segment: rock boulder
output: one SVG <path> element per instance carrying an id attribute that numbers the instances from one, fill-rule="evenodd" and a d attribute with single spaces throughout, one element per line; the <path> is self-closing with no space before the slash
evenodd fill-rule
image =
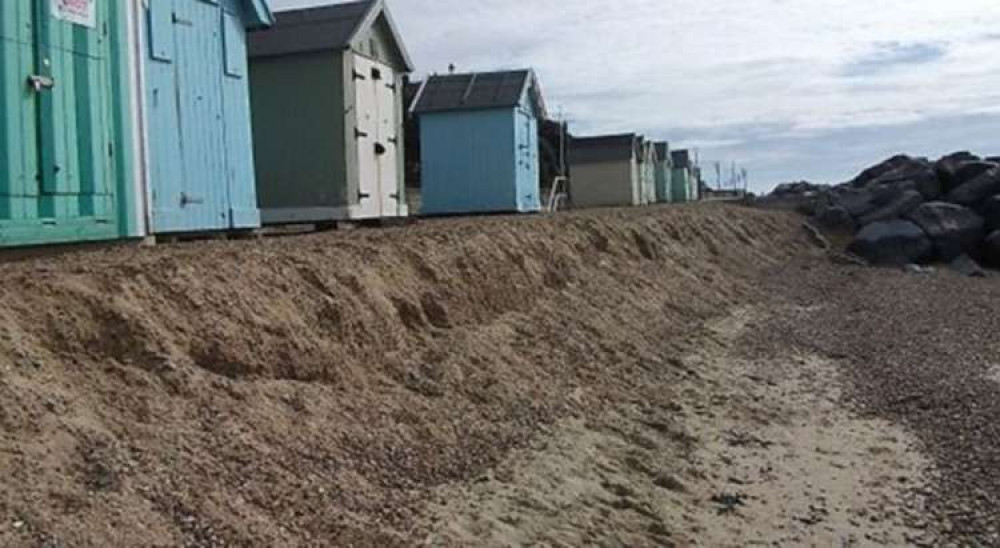
<path id="1" fill-rule="evenodd" d="M 957 187 L 947 194 L 946 201 L 952 203 L 970 207 L 976 207 L 992 196 L 1000 193 L 1000 166 L 991 163 L 988 168 L 966 182 Z"/>
<path id="2" fill-rule="evenodd" d="M 944 192 L 949 192 L 959 185 L 956 177 L 959 171 L 966 165 L 970 163 L 979 162 L 980 158 L 970 152 L 965 151 L 952 154 L 943 157 L 934 164 L 934 168 L 943 186 Z"/>
<path id="3" fill-rule="evenodd" d="M 848 251 L 865 259 L 874 265 L 887 266 L 900 266 L 929 259 L 933 252 L 933 244 L 921 228 L 915 223 L 905 220 L 892 220 L 872 223 L 862 228 L 848 247 Z"/>
<path id="4" fill-rule="evenodd" d="M 928 202 L 910 212 L 907 218 L 919 227 L 933 243 L 935 257 L 948 263 L 964 254 L 979 256 L 979 248 L 984 236 L 984 221 L 979 215 L 969 208 L 945 202 Z"/>
<path id="5" fill-rule="evenodd" d="M 858 223 L 861 226 L 865 226 L 874 222 L 891 220 L 903 217 L 924 203 L 924 196 L 918 191 L 914 189 L 910 189 L 902 192 L 894 197 L 891 201 L 859 218 Z"/>

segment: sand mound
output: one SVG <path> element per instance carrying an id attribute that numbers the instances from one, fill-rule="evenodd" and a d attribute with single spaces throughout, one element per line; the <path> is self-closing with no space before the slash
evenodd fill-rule
<path id="1" fill-rule="evenodd" d="M 2 265 L 0 299 L 0 471 L 0 544 L 35 542 L 114 544 L 281 544 L 306 542 L 403 543 L 421 537 L 413 525 L 427 495 L 439 485 L 472 480 L 559 418 L 595 414 L 610 402 L 628 401 L 635 388 L 651 381 L 669 359 L 671 346 L 703 320 L 757 297 L 753 276 L 811 246 L 795 215 L 719 206 L 578 213 L 552 217 L 430 221 L 413 227 L 269 240 L 106 251 Z"/>

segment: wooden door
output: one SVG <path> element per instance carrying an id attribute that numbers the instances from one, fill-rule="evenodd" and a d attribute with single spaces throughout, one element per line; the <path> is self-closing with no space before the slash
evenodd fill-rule
<path id="1" fill-rule="evenodd" d="M 147 75 L 148 140 L 154 233 L 211 231 L 228 228 L 230 215 L 222 86 L 224 53 L 222 43 L 224 21 L 221 8 L 217 2 L 202 0 L 149 0 L 149 59 Z"/>
<path id="2" fill-rule="evenodd" d="M 377 82 L 373 77 L 373 72 L 376 68 L 377 63 L 360 55 L 354 55 L 355 105 L 355 136 L 357 144 L 357 200 L 352 217 L 363 219 L 378 218 L 382 216 L 382 194 L 379 182 L 379 161 L 377 152 L 379 127 L 378 118 L 378 95 L 376 91 Z"/>
<path id="3" fill-rule="evenodd" d="M 377 179 L 379 188 L 381 217 L 396 217 L 401 215 L 401 206 L 402 192 L 399 173 L 398 156 L 399 138 L 402 128 L 397 109 L 397 95 L 399 91 L 394 72 L 389 66 L 373 61 L 371 71 L 374 90 L 377 100 L 377 132 L 375 145 L 375 157 L 377 168 Z"/>

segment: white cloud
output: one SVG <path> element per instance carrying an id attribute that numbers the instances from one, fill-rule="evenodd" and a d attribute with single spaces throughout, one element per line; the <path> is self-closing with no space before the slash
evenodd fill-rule
<path id="1" fill-rule="evenodd" d="M 803 139 L 842 129 L 914 124 L 931 131 L 925 122 L 974 112 L 995 111 L 1000 98 L 999 11 L 995 0 L 645 0 L 528 2 L 508 0 L 389 0 L 420 73 L 444 71 L 453 62 L 463 71 L 529 66 L 537 68 L 553 112 L 562 107 L 578 132 L 617 132 L 634 130 L 676 141 L 711 131 L 717 135 L 703 140 L 705 156 L 732 150 L 711 144 L 740 142 L 746 126 L 773 128 L 773 139 L 796 135 Z M 772 156 L 760 134 L 733 159 L 754 167 Z M 272 0 L 278 10 L 333 2 L 319 0 Z M 941 152 L 962 147 L 962 143 L 941 143 Z M 801 173 L 806 179 L 832 166 Z"/>

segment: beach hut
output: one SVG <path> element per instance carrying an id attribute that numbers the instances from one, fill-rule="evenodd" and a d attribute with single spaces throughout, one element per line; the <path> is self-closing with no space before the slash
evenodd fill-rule
<path id="1" fill-rule="evenodd" d="M 570 174 L 570 198 L 574 207 L 634 206 L 642 204 L 642 190 L 639 161 L 642 154 L 642 138 L 634 134 L 615 135 L 573 138 L 569 150 Z"/>
<path id="2" fill-rule="evenodd" d="M 539 121 L 545 118 L 545 107 L 535 74 L 531 69 L 501 72 L 437 75 L 429 77 L 417 94 L 412 111 L 419 119 L 421 152 L 422 215 L 500 212 L 537 212 L 541 206 L 539 170 Z"/>
<path id="3" fill-rule="evenodd" d="M 692 168 L 689 150 L 678 150 L 671 153 L 672 162 L 673 164 L 671 182 L 671 193 L 672 201 L 676 203 L 683 203 L 691 200 Z"/>
<path id="4" fill-rule="evenodd" d="M 408 216 L 404 179 L 404 134 L 403 113 L 404 75 L 414 69 L 390 12 L 383 0 L 370 0 L 279 13 L 273 28 L 252 33 L 250 38 L 252 103 L 259 198 L 264 224 L 366 220 Z"/>
<path id="5" fill-rule="evenodd" d="M 124 3 L 92 0 L 72 2 L 0 1 L 0 247 L 115 239 L 140 235 L 136 219 L 138 208 L 134 190 L 134 159 L 131 134 L 128 34 L 128 11 Z"/>
<path id="6" fill-rule="evenodd" d="M 656 168 L 658 160 L 657 151 L 655 145 L 652 141 L 639 137 L 642 141 L 640 159 L 640 167 L 639 171 L 640 175 L 641 197 L 640 201 L 641 205 L 648 205 L 656 202 Z"/>
<path id="7" fill-rule="evenodd" d="M 254 228 L 260 225 L 255 188 L 250 121 L 246 44 L 247 29 L 269 25 L 273 19 L 266 0 L 135 0 L 128 3 L 137 11 L 135 36 L 143 115 L 139 135 L 144 158 L 143 182 L 148 204 L 149 231 L 154 234 L 191 233 Z"/>
<path id="8" fill-rule="evenodd" d="M 672 163 L 669 145 L 667 142 L 659 142 L 655 144 L 657 151 L 657 161 L 655 171 L 656 203 L 669 203 L 671 200 L 671 189 Z"/>

